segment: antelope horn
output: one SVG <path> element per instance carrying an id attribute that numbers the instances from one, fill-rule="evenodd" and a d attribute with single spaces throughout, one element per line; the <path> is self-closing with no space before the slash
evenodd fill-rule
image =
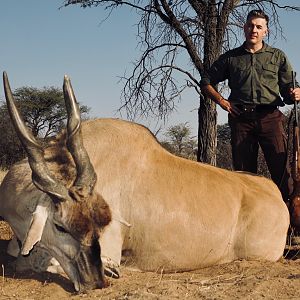
<path id="1" fill-rule="evenodd" d="M 93 191 L 97 178 L 95 171 L 91 163 L 87 152 L 83 144 L 81 129 L 80 110 L 73 91 L 70 80 L 67 76 L 65 76 L 63 86 L 65 102 L 68 115 L 67 131 L 68 133 L 67 141 L 67 145 L 68 149 L 72 156 L 76 165 L 77 175 L 75 180 L 73 186 L 79 188 L 83 191 L 85 191 L 89 194 Z"/>
<path id="2" fill-rule="evenodd" d="M 14 98 L 11 90 L 6 72 L 3 72 L 3 81 L 6 100 L 9 114 L 18 136 L 21 142 L 27 153 L 28 157 L 29 164 L 31 168 L 32 172 L 32 178 L 33 182 L 37 188 L 61 201 L 71 199 L 65 186 L 59 181 L 54 178 L 51 174 L 47 166 L 45 161 L 43 148 L 41 146 L 37 141 L 30 130 L 26 126 L 16 106 Z"/>

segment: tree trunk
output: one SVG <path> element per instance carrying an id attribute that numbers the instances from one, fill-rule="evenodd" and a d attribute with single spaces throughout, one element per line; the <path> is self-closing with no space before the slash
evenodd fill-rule
<path id="1" fill-rule="evenodd" d="M 200 99 L 200 103 L 198 111 L 198 144 L 197 161 L 207 163 L 216 166 L 216 148 L 217 138 L 216 140 L 217 134 L 217 121 L 216 104 L 208 98 L 201 96 Z"/>
<path id="2" fill-rule="evenodd" d="M 200 95 L 200 103 L 198 113 L 198 149 L 197 160 L 206 163 L 216 166 L 217 126 L 217 121 L 216 104 L 210 99 L 203 95 Z M 218 13 L 215 5 L 208 5 L 207 7 L 204 24 L 205 23 L 203 53 L 204 54 L 203 61 L 203 66 L 204 68 L 201 76 L 205 74 L 210 68 L 213 63 L 220 54 L 221 50 L 221 45 L 220 40 L 223 40 L 223 31 L 220 31 L 218 24 Z"/>

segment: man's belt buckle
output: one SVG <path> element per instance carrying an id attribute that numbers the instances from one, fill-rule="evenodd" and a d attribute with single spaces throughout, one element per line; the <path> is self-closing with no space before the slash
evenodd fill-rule
<path id="1" fill-rule="evenodd" d="M 241 108 L 242 112 L 247 113 L 252 113 L 256 111 L 256 105 L 242 105 Z"/>

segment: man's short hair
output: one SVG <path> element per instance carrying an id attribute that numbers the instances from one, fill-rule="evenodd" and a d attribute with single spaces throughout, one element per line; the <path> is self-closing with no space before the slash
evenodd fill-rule
<path id="1" fill-rule="evenodd" d="M 268 15 L 265 14 L 264 11 L 260 10 L 253 10 L 249 12 L 247 16 L 247 21 L 251 18 L 262 18 L 266 20 L 267 26 L 268 26 L 269 19 Z"/>

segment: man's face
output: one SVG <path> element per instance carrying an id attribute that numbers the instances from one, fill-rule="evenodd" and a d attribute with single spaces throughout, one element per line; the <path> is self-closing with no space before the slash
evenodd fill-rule
<path id="1" fill-rule="evenodd" d="M 244 32 L 247 44 L 256 45 L 261 44 L 263 39 L 267 34 L 268 31 L 266 19 L 253 17 L 248 20 L 244 26 Z"/>

